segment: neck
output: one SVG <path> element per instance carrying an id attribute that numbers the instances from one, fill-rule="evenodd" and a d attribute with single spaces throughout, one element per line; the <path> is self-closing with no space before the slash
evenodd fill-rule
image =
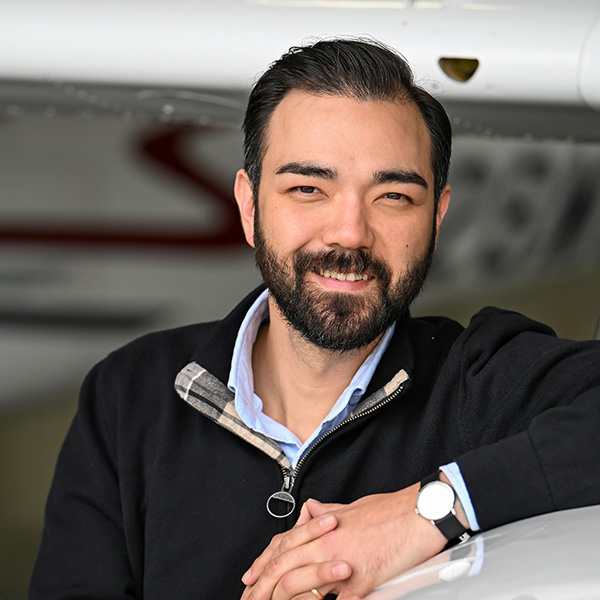
<path id="1" fill-rule="evenodd" d="M 271 298 L 269 298 L 270 322 L 262 325 L 253 348 L 254 392 L 262 399 L 264 413 L 284 425 L 304 442 L 322 422 L 366 358 L 376 345 L 380 337 L 364 348 L 347 352 L 336 352 L 323 349 L 308 341 L 288 324 Z"/>

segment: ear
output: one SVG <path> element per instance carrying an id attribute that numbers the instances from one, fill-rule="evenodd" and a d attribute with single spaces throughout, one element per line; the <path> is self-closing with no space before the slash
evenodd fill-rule
<path id="1" fill-rule="evenodd" d="M 436 240 L 439 233 L 440 228 L 449 206 L 451 193 L 451 189 L 449 185 L 446 185 L 441 194 L 438 202 L 436 218 Z"/>
<path id="2" fill-rule="evenodd" d="M 255 206 L 252 185 L 245 170 L 241 169 L 236 174 L 234 189 L 234 193 L 240 214 L 241 222 L 245 235 L 246 240 L 250 246 L 254 247 L 254 220 Z"/>

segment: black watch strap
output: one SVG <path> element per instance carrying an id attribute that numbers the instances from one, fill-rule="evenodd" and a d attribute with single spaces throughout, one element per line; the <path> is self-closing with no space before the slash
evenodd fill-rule
<path id="1" fill-rule="evenodd" d="M 420 488 L 422 488 L 428 483 L 439 480 L 439 475 L 440 471 L 438 470 L 428 475 L 421 480 L 420 484 Z"/>
<path id="2" fill-rule="evenodd" d="M 445 517 L 436 521 L 435 524 L 444 536 L 450 541 L 452 541 L 458 538 L 460 542 L 470 538 L 468 531 L 457 518 L 455 515 L 450 513 Z"/>
<path id="3" fill-rule="evenodd" d="M 453 513 L 450 513 L 442 518 L 435 521 L 434 523 L 449 542 L 460 542 L 468 540 L 472 534 L 471 530 L 464 527 L 463 525 Z M 440 471 L 439 470 L 422 479 L 421 482 L 420 488 L 422 488 L 427 484 L 439 480 Z"/>

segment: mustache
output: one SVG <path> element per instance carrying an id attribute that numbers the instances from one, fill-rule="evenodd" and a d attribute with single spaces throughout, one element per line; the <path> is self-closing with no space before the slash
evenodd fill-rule
<path id="1" fill-rule="evenodd" d="M 358 275 L 366 275 L 375 277 L 385 282 L 389 282 L 391 275 L 391 270 L 384 261 L 376 257 L 369 251 L 361 249 L 341 249 L 314 251 L 301 250 L 296 253 L 294 264 L 296 274 L 300 276 L 308 271 L 317 272 L 324 270 L 337 271 L 341 273 L 354 272 Z"/>

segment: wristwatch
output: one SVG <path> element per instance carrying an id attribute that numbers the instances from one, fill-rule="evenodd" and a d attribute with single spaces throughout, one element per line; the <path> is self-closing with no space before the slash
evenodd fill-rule
<path id="1" fill-rule="evenodd" d="M 458 519 L 454 507 L 456 496 L 453 487 L 439 479 L 439 470 L 422 480 L 415 508 L 416 513 L 427 519 L 438 528 L 443 535 L 451 542 L 456 543 L 463 542 L 469 539 L 471 534 L 470 530 L 464 527 Z"/>

